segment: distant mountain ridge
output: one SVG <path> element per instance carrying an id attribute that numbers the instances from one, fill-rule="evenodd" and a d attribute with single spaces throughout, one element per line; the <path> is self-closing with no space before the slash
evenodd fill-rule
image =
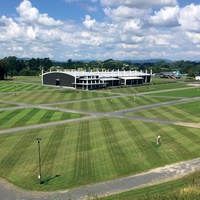
<path id="1" fill-rule="evenodd" d="M 124 60 L 127 61 L 134 63 L 151 63 L 162 62 L 163 61 L 169 63 L 173 62 L 173 61 L 166 59 L 148 59 L 144 60 Z"/>

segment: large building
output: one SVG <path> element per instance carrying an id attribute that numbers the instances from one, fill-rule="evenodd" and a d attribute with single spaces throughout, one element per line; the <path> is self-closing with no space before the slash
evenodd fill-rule
<path id="1" fill-rule="evenodd" d="M 89 72 L 83 71 L 51 71 L 46 73 L 42 73 L 42 84 L 45 85 L 49 85 L 60 86 L 69 87 L 77 89 L 88 90 L 98 89 L 117 86 L 122 86 L 122 85 L 126 86 L 142 84 L 151 82 L 152 78 L 152 70 L 149 75 L 146 70 L 146 72 L 138 71 L 121 71 L 117 70 L 119 71 L 97 71 L 93 72 L 93 71 Z"/>

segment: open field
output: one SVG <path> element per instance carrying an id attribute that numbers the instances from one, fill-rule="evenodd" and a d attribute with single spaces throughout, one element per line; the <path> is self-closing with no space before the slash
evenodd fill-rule
<path id="1" fill-rule="evenodd" d="M 14 81 L 24 83 L 22 82 L 26 83 L 30 83 L 39 84 L 41 85 L 41 76 L 15 76 L 11 79 Z"/>
<path id="2" fill-rule="evenodd" d="M 178 99 L 195 97 L 199 97 L 200 91 L 196 88 L 189 88 L 185 83 L 175 83 L 127 88 L 121 88 L 110 90 L 96 91 L 78 91 L 61 88 L 45 87 L 38 89 L 39 85 L 33 84 L 38 81 L 38 76 L 36 79 L 32 78 L 29 85 L 27 79 L 18 77 L 17 86 L 11 81 L 2 81 L 0 87 L 0 99 L 6 102 L 0 102 L 0 108 L 9 108 L 8 110 L 1 110 L 0 113 L 1 130 L 17 127 L 26 126 L 69 119 L 82 117 L 85 115 L 79 114 L 75 114 L 58 111 L 48 110 L 50 106 L 84 111 L 101 112 L 98 119 L 79 121 L 61 125 L 41 128 L 0 135 L 0 176 L 5 179 L 18 186 L 30 190 L 50 191 L 75 188 L 81 186 L 124 177 L 142 172 L 158 167 L 182 161 L 196 158 L 200 156 L 200 130 L 197 128 L 178 126 L 155 122 L 149 123 L 133 120 L 125 119 L 126 115 L 121 115 L 122 118 L 114 117 L 103 117 L 103 112 L 110 112 L 132 108 L 147 105 L 151 105 L 162 102 L 169 102 Z M 178 121 L 185 121 L 199 122 L 199 101 L 192 101 L 189 103 L 184 103 L 140 111 L 134 113 L 135 116 L 141 116 L 151 118 L 168 119 Z M 42 138 L 41 143 L 42 178 L 45 184 L 40 185 L 37 178 L 38 170 L 38 160 L 37 137 Z M 10 108 L 12 106 L 5 101 L 17 103 L 26 103 L 26 108 L 20 109 Z M 46 109 L 36 108 L 31 108 L 31 105 L 49 104 Z M 162 139 L 162 145 L 156 145 L 156 138 L 159 133 Z M 168 90 L 170 89 L 178 89 L 175 91 L 157 92 L 161 90 Z M 141 92 L 155 92 L 155 93 L 142 95 Z M 122 93 L 121 97 L 118 95 L 115 93 Z M 24 80 L 26 84 L 22 83 Z"/>
<path id="3" fill-rule="evenodd" d="M 143 92 L 151 92 L 160 90 L 177 89 L 179 88 L 192 87 L 185 83 L 176 83 L 170 82 L 172 83 L 160 84 L 152 84 L 144 86 L 125 87 L 111 89 L 107 89 L 104 91 L 107 91 L 117 93 L 118 93 L 135 94 Z"/>
<path id="4" fill-rule="evenodd" d="M 27 189 L 40 190 L 54 190 L 70 188 L 117 178 L 137 173 L 168 164 L 199 157 L 200 155 L 200 136 L 195 128 L 188 128 L 177 126 L 150 123 L 146 123 L 114 118 L 103 118 L 99 119 L 65 125 L 45 128 L 5 135 L 0 135 L 0 152 L 2 153 L 0 159 L 0 173 L 2 177 L 19 186 Z M 42 172 L 44 183 L 42 186 L 38 184 L 37 177 L 37 137 L 42 137 L 41 147 Z M 161 146 L 156 146 L 156 135 L 160 133 L 163 141 Z"/>
<path id="5" fill-rule="evenodd" d="M 11 93 L 6 94 L 0 93 L 0 99 L 7 101 L 11 101 L 15 102 L 31 104 L 44 104 L 48 103 L 65 102 L 77 100 L 80 100 L 94 98 L 99 98 L 110 97 L 114 96 L 113 94 L 109 94 L 97 92 L 89 92 L 81 91 L 77 92 L 73 90 L 67 89 L 56 89 L 58 90 L 42 91 L 31 91 L 15 93 L 17 94 Z"/>
<path id="6" fill-rule="evenodd" d="M 33 108 L 27 108 L 25 109 L 18 109 L 12 110 L 0 111 L 0 119 L 1 123 L 0 130 L 11 128 L 19 127 L 24 126 L 39 124 L 52 122 L 57 121 L 72 119 L 83 117 L 86 115 L 75 113 L 69 113 L 57 111 L 48 110 Z"/>
<path id="7" fill-rule="evenodd" d="M 22 83 L 10 81 L 1 81 L 0 88 L 0 92 L 13 92 L 14 95 L 17 92 L 27 91 L 40 90 L 54 89 L 56 88 L 46 86 L 36 85 L 38 84 Z"/>
<path id="8" fill-rule="evenodd" d="M 138 116 L 150 118 L 164 119 L 177 121 L 186 122 L 192 122 L 199 123 L 200 121 L 200 101 L 193 101 L 195 102 L 183 103 L 175 105 L 163 106 L 161 107 L 148 109 L 135 112 L 127 113 L 128 116 Z"/>
<path id="9" fill-rule="evenodd" d="M 157 92 L 156 91 L 155 96 L 161 96 L 165 97 L 163 96 L 179 97 L 186 98 L 199 97 L 200 95 L 200 88 L 196 87 L 195 88 L 179 89 L 181 90 L 169 91 Z M 152 95 L 151 93 L 150 95 Z"/>
<path id="10" fill-rule="evenodd" d="M 134 96 L 120 97 L 114 97 L 109 99 L 93 100 L 81 102 L 72 103 L 62 104 L 57 106 L 60 108 L 64 108 L 77 110 L 81 110 L 99 112 L 109 112 L 126 109 L 136 107 L 141 106 L 163 102 L 170 101 L 178 99 L 179 98 L 169 98 L 157 97 L 157 98 L 146 96 L 142 95 L 144 96 L 139 96 L 135 98 Z"/>

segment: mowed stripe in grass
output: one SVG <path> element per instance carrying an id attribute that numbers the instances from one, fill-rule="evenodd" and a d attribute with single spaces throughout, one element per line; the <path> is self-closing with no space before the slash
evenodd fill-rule
<path id="1" fill-rule="evenodd" d="M 167 125 L 141 122 L 115 118 L 104 118 L 93 120 L 45 128 L 5 135 L 0 135 L 0 152 L 3 156 L 0 157 L 0 175 L 17 185 L 28 189 L 47 190 L 66 189 L 117 178 L 134 174 L 157 167 L 185 160 L 196 158 L 200 156 L 200 133 L 198 129 Z M 38 158 L 36 137 L 41 137 L 41 158 L 43 179 L 45 182 L 43 186 L 39 185 L 37 177 L 38 169 L 37 162 Z M 156 140 L 157 134 L 161 134 L 161 145 L 156 145 Z"/>
<path id="2" fill-rule="evenodd" d="M 9 101 L 12 99 L 13 102 L 27 103 L 30 104 L 41 104 L 59 102 L 66 102 L 74 100 L 80 100 L 93 98 L 94 94 L 93 93 L 95 92 L 84 91 L 80 91 L 76 93 L 75 94 L 74 90 L 64 90 L 57 89 L 59 90 L 45 91 L 38 91 L 28 92 L 13 94 L 9 94 L 3 95 L 5 94 L 0 94 L 0 99 Z M 115 95 L 102 93 L 98 92 L 97 91 L 95 96 L 96 96 L 99 98 L 113 96 Z"/>
<path id="3" fill-rule="evenodd" d="M 4 108 L 11 107 L 17 106 L 13 104 L 9 104 L 0 102 L 0 108 Z"/>
<path id="4" fill-rule="evenodd" d="M 26 83 L 22 84 L 24 83 L 19 83 L 11 81 L 1 81 L 0 90 L 0 92 L 13 92 L 28 91 L 41 90 L 52 89 L 52 87 L 45 86 L 32 84 Z"/>
<path id="5" fill-rule="evenodd" d="M 115 97 L 106 99 L 96 100 L 92 100 L 85 102 L 68 103 L 66 104 L 58 105 L 58 107 L 63 108 L 79 110 L 91 111 L 98 112 L 109 112 L 119 110 L 126 109 L 134 107 L 152 104 L 161 102 L 170 101 L 174 99 L 172 98 L 165 98 L 160 97 L 154 98 L 147 96 L 139 96 L 135 98 L 133 97 L 135 96 L 128 96 L 126 97 Z M 174 100 L 176 99 L 175 97 Z"/>
<path id="6" fill-rule="evenodd" d="M 93 161 L 92 149 L 91 145 L 90 130 L 90 126 L 89 121 L 84 121 L 86 122 L 80 122 L 79 125 L 78 135 L 76 147 L 76 154 L 75 158 L 74 167 L 73 179 L 77 181 L 79 183 L 81 179 L 84 183 L 87 183 L 89 179 L 94 180 L 95 180 L 94 170 Z M 83 131 L 84 129 L 84 133 Z"/>
<path id="7" fill-rule="evenodd" d="M 107 89 L 106 91 L 111 92 L 122 93 L 131 94 L 143 92 L 150 92 L 160 90 L 175 89 L 177 88 L 192 87 L 190 86 L 185 83 L 167 83 L 165 84 L 159 84 L 143 85 L 130 87 L 120 88 Z M 165 79 L 160 80 L 162 83 L 164 80 Z"/>
<path id="8" fill-rule="evenodd" d="M 163 96 L 176 97 L 181 97 L 185 98 L 183 97 L 188 98 L 199 97 L 200 95 L 200 89 L 198 87 L 192 88 L 182 89 L 173 91 L 159 92 L 154 93 L 158 96 L 162 96 L 165 97 Z M 151 93 L 150 95 L 152 95 Z"/>
<path id="9" fill-rule="evenodd" d="M 154 118 L 171 120 L 185 122 L 194 122 L 199 123 L 200 121 L 200 106 L 199 101 L 193 101 L 195 102 L 183 103 L 171 106 L 165 106 L 154 108 L 149 109 L 135 112 L 129 113 L 126 114 L 129 116 L 140 116 L 150 118 Z"/>
<path id="10" fill-rule="evenodd" d="M 44 123 L 57 121 L 71 119 L 78 118 L 86 116 L 86 115 L 75 113 L 68 113 L 57 111 L 48 110 L 33 108 L 29 108 L 25 109 L 18 109 L 14 110 L 2 111 L 0 112 L 1 116 L 0 119 L 1 123 L 0 130 L 5 129 L 19 127 L 23 126 L 39 124 Z"/>

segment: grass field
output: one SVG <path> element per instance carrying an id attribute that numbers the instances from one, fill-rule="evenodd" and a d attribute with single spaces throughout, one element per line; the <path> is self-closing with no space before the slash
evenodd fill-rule
<path id="1" fill-rule="evenodd" d="M 16 105 L 6 103 L 0 102 L 0 108 L 3 108 L 12 107 Z"/>
<path id="2" fill-rule="evenodd" d="M 101 118 L 101 119 L 82 122 L 48 128 L 34 130 L 5 135 L 0 135 L 0 152 L 2 153 L 0 159 L 0 173 L 2 177 L 19 186 L 27 189 L 40 190 L 53 190 L 70 188 L 106 180 L 114 179 L 144 171 L 157 167 L 172 163 L 195 158 L 200 156 L 200 136 L 195 128 L 187 128 L 179 126 L 172 126 L 160 124 L 145 123 L 114 118 Z M 42 137 L 41 146 L 42 174 L 44 182 L 43 186 L 39 186 L 37 178 L 37 137 Z M 161 146 L 156 146 L 156 134 L 161 134 L 163 142 Z"/>
<path id="3" fill-rule="evenodd" d="M 11 81 L 1 81 L 0 88 L 0 92 L 14 92 L 12 93 L 26 91 L 41 90 L 54 89 L 56 88 L 46 86 L 42 86 L 38 84 L 22 83 Z"/>
<path id="4" fill-rule="evenodd" d="M 186 122 L 192 122 L 199 123 L 200 121 L 200 102 L 198 101 L 193 101 L 195 102 L 183 103 L 179 104 L 171 106 L 172 105 L 167 106 L 163 106 L 161 107 L 148 109 L 130 113 L 127 113 L 128 116 L 138 116 L 150 118 L 164 119 L 171 120 Z"/>
<path id="5" fill-rule="evenodd" d="M 173 91 L 157 92 L 154 94 L 157 96 L 167 96 L 176 97 L 180 97 L 184 98 L 182 97 L 188 98 L 199 97 L 200 95 L 200 89 L 196 87 L 194 88 L 182 89 Z M 152 95 L 151 93 L 150 95 Z"/>
<path id="6" fill-rule="evenodd" d="M 87 99 L 94 98 L 102 98 L 111 96 L 111 97 L 115 95 L 97 92 L 91 92 L 79 91 L 77 94 L 74 90 L 66 89 L 56 89 L 58 90 L 42 91 L 32 91 L 30 94 L 30 91 L 24 92 L 16 93 L 16 96 L 14 93 L 10 93 L 6 94 L 0 93 L 0 99 L 9 101 L 11 100 L 15 102 L 21 102 L 31 104 L 42 104 L 60 102 L 65 102 L 70 101 Z"/>
<path id="7" fill-rule="evenodd" d="M 25 109 L 18 109 L 12 110 L 0 111 L 0 119 L 1 123 L 0 130 L 5 129 L 19 127 L 38 124 L 51 122 L 65 120 L 83 117 L 86 115 L 75 113 L 69 113 L 57 111 L 48 110 L 33 108 L 27 108 Z"/>
<path id="8" fill-rule="evenodd" d="M 106 89 L 106 91 L 118 93 L 134 94 L 136 93 L 147 92 L 151 92 L 160 90 L 177 89 L 179 88 L 192 87 L 185 83 L 175 83 L 171 82 L 173 83 L 159 84 L 153 84 L 145 86 L 130 87 L 118 88 L 110 89 Z"/>
<path id="9" fill-rule="evenodd" d="M 11 79 L 14 81 L 22 83 L 29 83 L 40 84 L 40 86 L 42 81 L 41 76 L 15 76 Z"/>
<path id="10" fill-rule="evenodd" d="M 98 112 L 108 112 L 126 109 L 136 107 L 141 106 L 158 103 L 160 102 L 164 102 L 178 99 L 179 98 L 174 98 L 156 97 L 158 98 L 146 96 L 142 95 L 144 96 L 138 96 L 135 101 L 134 96 L 120 97 L 114 97 L 110 99 L 93 100 L 81 102 L 71 103 L 66 104 L 58 105 L 59 108 L 63 108 L 79 110 L 91 111 Z"/>
<path id="11" fill-rule="evenodd" d="M 196 158 L 200 156 L 200 129 L 157 123 L 149 123 L 119 118 L 108 117 L 71 123 L 67 124 L 0 135 L 0 176 L 20 187 L 31 190 L 53 191 L 55 190 L 75 188 L 79 186 L 115 179 L 139 173 L 158 167 L 177 162 Z M 197 88 L 189 88 L 183 83 L 175 83 L 127 88 L 122 88 L 111 90 L 106 90 L 97 92 L 91 91 L 77 91 L 60 88 L 44 87 L 33 83 L 38 83 L 40 77 L 32 78 L 28 81 L 27 77 L 18 77 L 14 81 L 2 81 L 0 87 L 0 99 L 5 101 L 32 104 L 50 104 L 55 107 L 100 112 L 109 112 L 174 100 L 184 98 L 199 97 L 200 93 Z M 86 115 L 68 113 L 38 108 L 31 108 L 15 109 L 14 108 L 0 111 L 0 130 L 18 127 L 76 118 L 83 117 Z M 134 113 L 134 114 L 145 117 L 164 119 L 171 119 L 181 121 L 192 119 L 195 122 L 199 122 L 199 113 L 198 102 L 193 102 L 156 108 Z M 41 143 L 42 178 L 45 184 L 40 185 L 37 178 L 38 172 L 38 160 L 37 137 L 42 138 Z M 178 89 L 175 91 L 169 91 L 157 93 L 152 93 L 148 95 L 137 95 L 137 99 L 134 101 L 134 94 L 151 91 L 167 90 L 168 89 Z M 14 106 L 8 103 L 0 102 L 0 108 L 6 108 Z M 156 145 L 157 134 L 161 134 L 162 142 L 160 146 Z M 118 92 L 128 94 L 131 96 L 116 96 Z M 106 93 L 110 91 L 116 94 Z M 99 98 L 97 101 L 92 98 Z M 85 100 L 80 102 L 77 100 Z M 182 89 L 185 87 L 189 89 Z"/>

